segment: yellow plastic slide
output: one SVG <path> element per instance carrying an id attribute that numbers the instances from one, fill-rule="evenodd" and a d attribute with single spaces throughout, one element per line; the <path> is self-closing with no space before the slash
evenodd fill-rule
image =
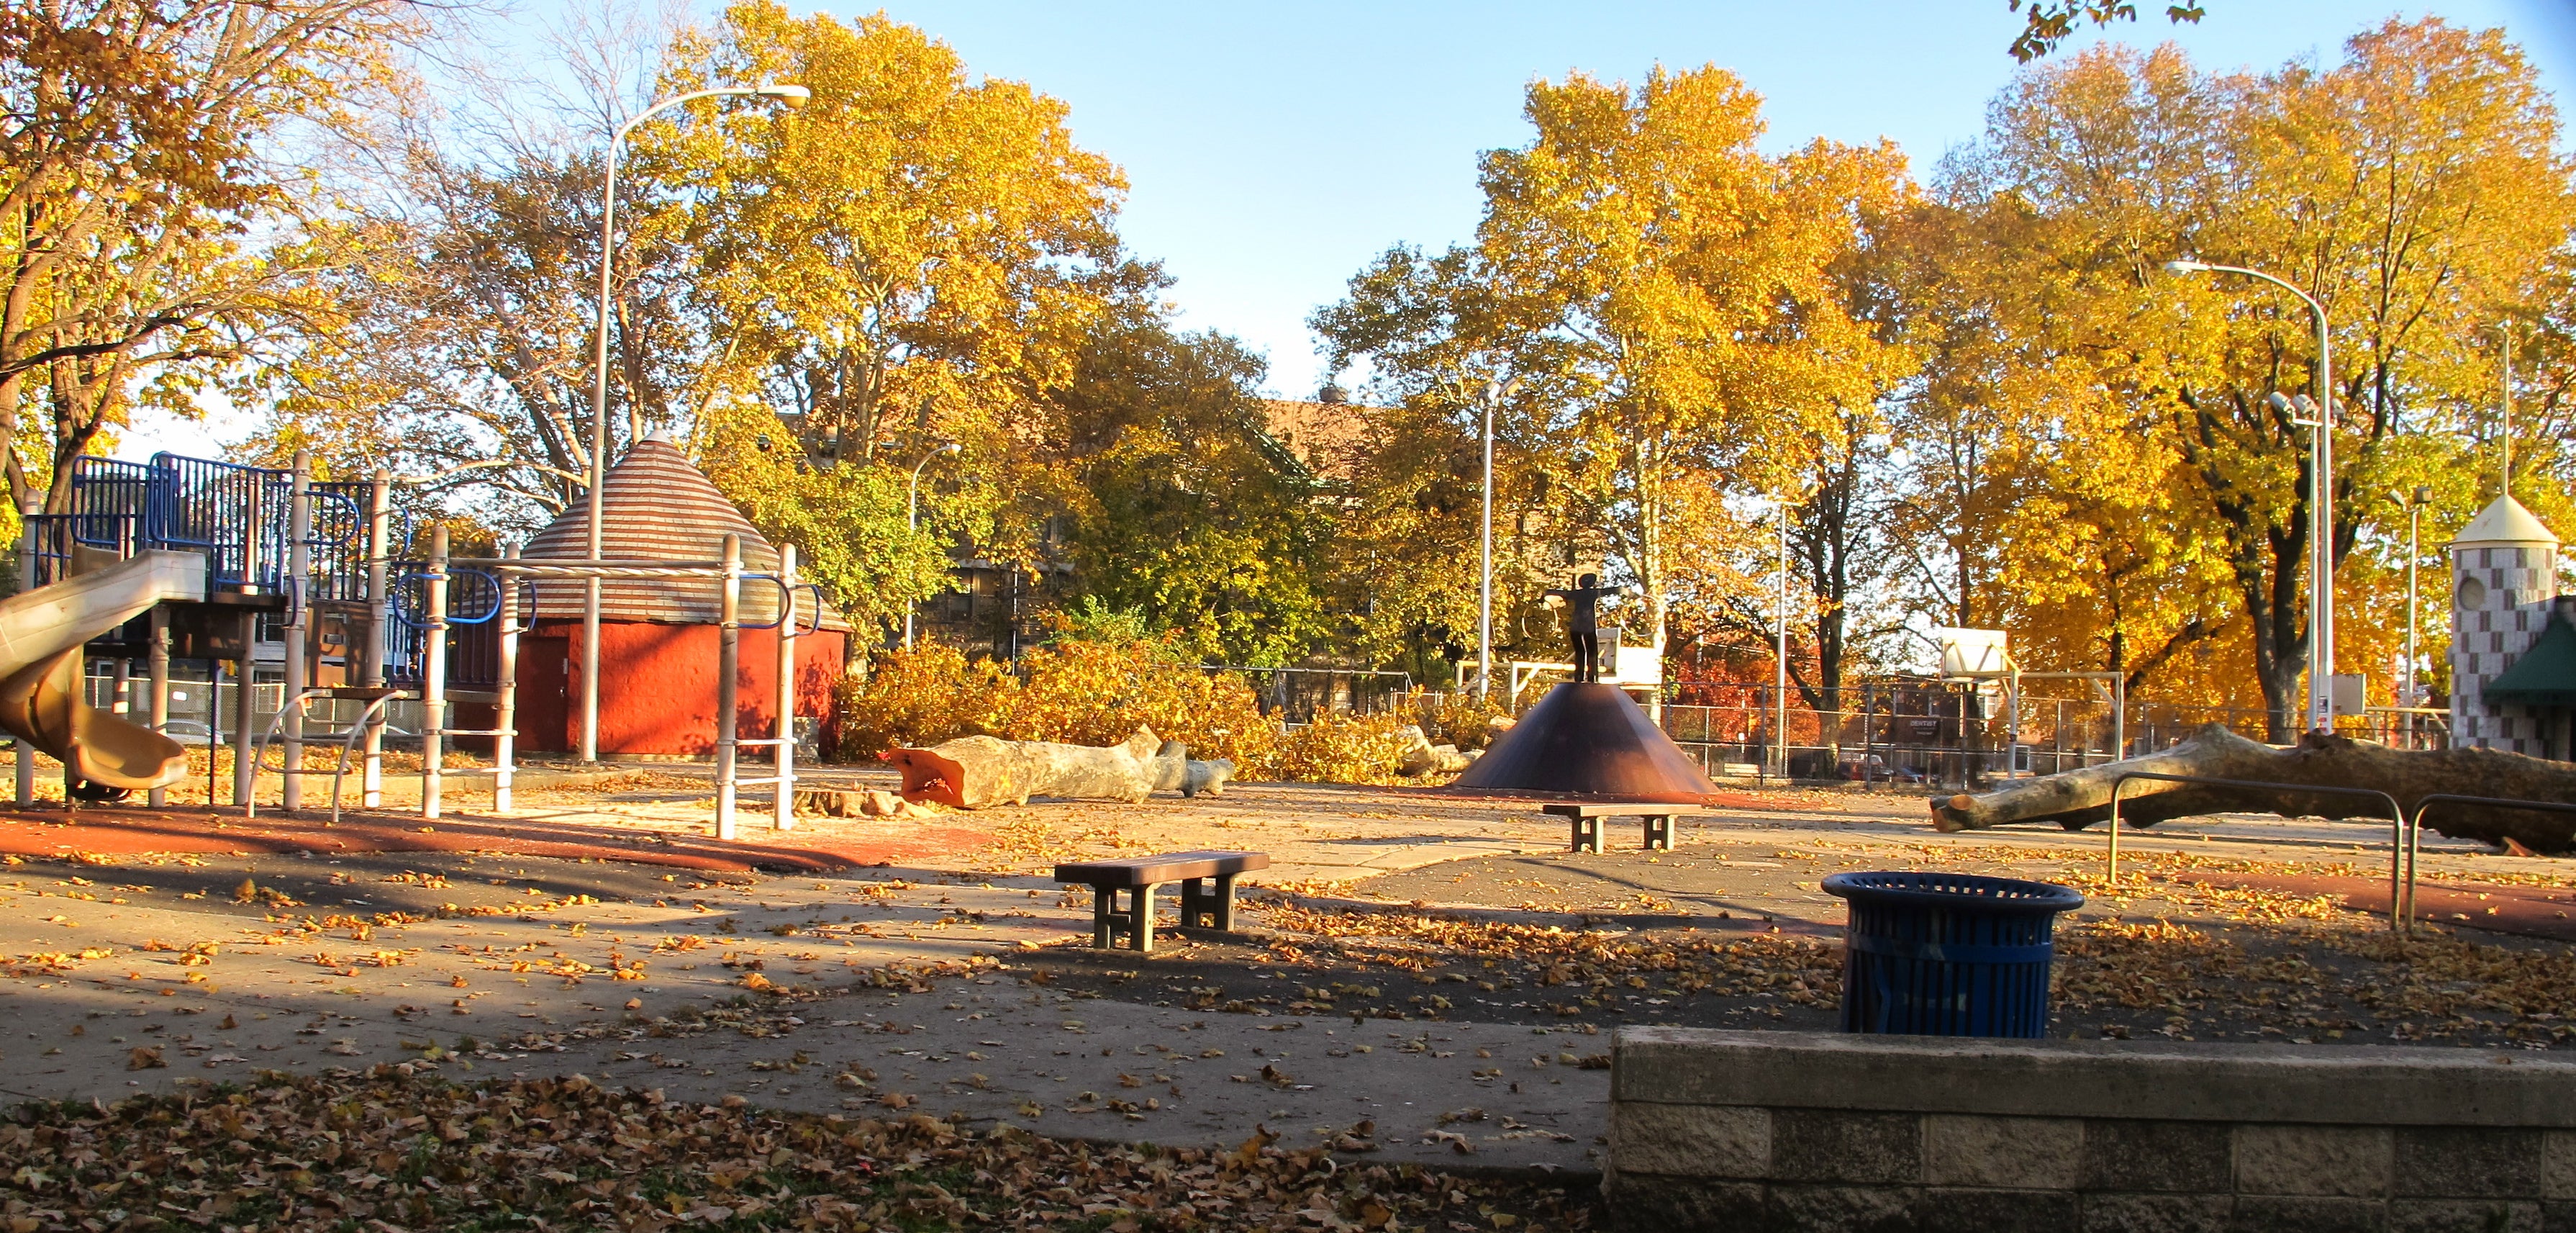
<path id="1" fill-rule="evenodd" d="M 0 600 L 0 727 L 62 761 L 70 777 L 109 788 L 144 789 L 167 786 L 187 776 L 184 748 L 165 736 L 88 706 L 82 699 L 83 645 L 165 601 L 202 601 L 205 597 L 205 559 L 192 553 L 152 551 L 79 573 L 67 581 Z"/>

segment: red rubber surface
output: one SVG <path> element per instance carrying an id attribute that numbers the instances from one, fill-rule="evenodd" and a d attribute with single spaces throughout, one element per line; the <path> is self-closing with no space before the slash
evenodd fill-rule
<path id="1" fill-rule="evenodd" d="M 712 838 L 521 819 L 450 817 L 431 823 L 390 815 L 345 816 L 336 827 L 324 821 L 268 816 L 245 822 L 236 810 L 150 809 L 92 806 L 72 815 L 57 806 L 23 810 L 0 809 L 0 854 L 55 859 L 90 853 L 113 857 L 149 854 L 471 852 L 568 859 L 606 860 L 710 871 L 823 872 L 928 858 L 974 849 L 990 839 L 988 831 L 913 824 L 900 839 L 798 842 L 769 829 L 765 818 L 745 817 L 742 841 L 723 843 Z"/>
<path id="2" fill-rule="evenodd" d="M 2419 878 L 2416 887 L 2416 919 L 2442 925 L 2541 938 L 2576 940 L 2576 890 L 2564 888 L 2440 882 Z M 2384 915 L 2390 910 L 2388 880 L 2357 877 L 2226 873 L 2186 873 L 2176 879 L 2215 886 L 2263 888 L 2304 895 L 2334 895 L 2348 908 Z"/>

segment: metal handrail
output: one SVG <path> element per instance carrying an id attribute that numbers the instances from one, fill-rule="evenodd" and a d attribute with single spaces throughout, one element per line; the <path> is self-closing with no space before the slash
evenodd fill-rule
<path id="1" fill-rule="evenodd" d="M 812 594 L 813 602 L 804 606 L 808 614 L 808 622 L 803 633 L 796 636 L 801 637 L 819 632 L 821 611 L 824 606 L 825 598 L 820 585 L 809 582 L 800 582 L 794 589 Z"/>
<path id="2" fill-rule="evenodd" d="M 371 728 L 370 721 L 393 700 L 416 696 L 406 691 L 387 691 L 369 703 L 344 737 L 340 754 L 335 764 L 333 775 L 332 808 L 331 819 L 333 825 L 337 824 L 341 816 L 342 787 L 349 761 L 361 736 Z"/>
<path id="3" fill-rule="evenodd" d="M 287 715 L 314 697 L 338 697 L 334 687 L 318 686 L 299 690 L 284 699 L 265 730 L 252 746 L 253 783 L 258 772 L 274 770 L 283 777 L 319 773 L 299 767 L 288 767 L 282 762 L 274 769 L 266 764 L 265 757 Z M 347 753 L 370 726 L 367 721 L 389 701 L 410 695 L 402 691 L 389 691 L 372 700 L 357 722 L 341 733 L 325 734 L 326 741 L 331 735 L 339 736 L 344 749 L 343 757 L 335 769 L 333 821 L 338 822 L 339 777 L 345 773 Z M 255 792 L 244 800 L 245 819 L 255 818 L 256 801 Z M 319 744 L 323 741 L 306 740 L 304 744 Z"/>
<path id="4" fill-rule="evenodd" d="M 765 581 L 776 587 L 780 593 L 778 613 L 792 615 L 792 601 L 794 589 L 777 575 L 761 573 L 745 573 L 739 576 L 742 582 Z M 778 628 L 782 622 L 775 615 L 771 621 L 763 622 L 737 621 L 737 629 L 767 629 Z"/>
<path id="5" fill-rule="evenodd" d="M 2423 817 L 2435 803 L 2456 803 L 2563 813 L 2576 813 L 2576 804 L 2474 796 L 2461 794 L 2435 793 L 2418 798 L 2414 819 L 2411 824 L 2413 843 L 2419 846 Z M 2413 911 L 2413 886 L 2410 878 L 2408 901 L 2410 918 Z M 2409 859 L 2410 872 L 2415 858 L 2410 852 Z"/>
<path id="6" fill-rule="evenodd" d="M 253 743 L 250 750 L 252 769 L 251 790 L 243 796 L 244 819 L 256 818 L 256 774 L 272 769 L 265 764 L 265 755 L 287 717 L 298 712 L 302 705 L 316 695 L 328 695 L 331 691 L 326 687 L 308 687 L 283 698 L 266 729 Z M 305 773 L 301 768 L 288 768 L 281 762 L 276 769 L 282 778 L 289 775 L 300 776 Z"/>
<path id="7" fill-rule="evenodd" d="M 480 578 L 493 588 L 493 600 L 487 610 L 475 616 L 460 616 L 451 611 L 444 618 L 448 625 L 455 626 L 484 624 L 496 618 L 501 608 L 501 591 L 504 584 L 492 571 L 470 568 L 456 568 L 452 565 L 444 576 L 448 578 L 469 577 Z M 432 626 L 427 619 L 416 620 L 406 612 L 398 594 L 389 605 L 395 619 L 411 629 L 426 630 Z M 433 576 L 429 571 L 405 571 L 393 583 L 397 587 L 416 581 L 425 581 Z"/>
<path id="8" fill-rule="evenodd" d="M 2414 845 L 2407 843 L 2409 821 L 2394 795 L 2375 789 L 2305 785 L 2130 770 L 2114 778 L 2109 805 L 2109 831 L 2106 866 L 2108 879 L 2116 885 L 2120 812 L 2122 789 L 2131 779 L 2334 795 L 2373 797 L 2386 802 L 2392 813 L 2391 896 L 2390 919 L 2392 932 L 2411 932 L 2415 875 Z"/>

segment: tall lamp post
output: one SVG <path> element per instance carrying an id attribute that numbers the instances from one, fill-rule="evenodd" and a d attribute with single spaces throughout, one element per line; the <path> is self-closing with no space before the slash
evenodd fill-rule
<path id="1" fill-rule="evenodd" d="M 2274 285 L 2296 296 L 2313 314 L 2319 351 L 2314 377 L 2314 419 L 2295 422 L 2312 429 L 2310 454 L 2314 493 L 2311 503 L 2311 609 L 2310 632 L 2311 663 L 2307 693 L 2308 724 L 2311 731 L 2332 731 L 2331 691 L 2335 660 L 2333 573 L 2333 421 L 2329 318 L 2321 303 L 2292 283 L 2256 269 L 2186 260 L 2169 261 L 2164 268 L 2173 273 L 2223 273 L 2251 277 Z"/>
<path id="2" fill-rule="evenodd" d="M 2401 705 L 2408 708 L 2420 707 L 2423 701 L 2418 695 L 2418 575 L 2420 515 L 2423 508 L 2433 500 L 2433 493 L 2429 486 L 2418 486 L 2409 493 L 2400 493 L 2398 499 L 2408 512 L 2409 524 L 2407 563 L 2407 631 Z M 2410 749 L 2414 744 L 2412 739 L 2417 727 L 2417 716 L 2407 713 L 2406 721 Z"/>
<path id="3" fill-rule="evenodd" d="M 918 484 L 924 469 L 935 457 L 958 454 L 962 448 L 958 443 L 951 442 L 942 444 L 927 452 L 911 471 L 907 497 L 907 529 L 918 533 Z M 917 601 L 907 603 L 904 621 L 903 646 L 907 651 L 913 648 L 914 640 L 915 612 Z"/>
<path id="4" fill-rule="evenodd" d="M 1482 391 L 1482 504 L 1480 542 L 1479 640 L 1478 647 L 1478 700 L 1481 705 L 1489 699 L 1490 687 L 1493 574 L 1494 432 L 1495 413 L 1499 404 L 1518 389 L 1518 380 L 1488 380 Z"/>
<path id="5" fill-rule="evenodd" d="M 1784 500 L 1774 503 L 1778 533 L 1778 554 L 1775 581 L 1775 734 L 1777 776 L 1785 781 L 1789 778 L 1788 695 L 1789 678 L 1788 633 L 1789 525 L 1790 505 Z"/>
<path id="6" fill-rule="evenodd" d="M 725 97 L 759 97 L 797 106 L 810 97 L 810 90 L 800 85 L 768 83 L 744 87 L 721 87 L 685 93 L 653 104 L 614 131 L 606 152 L 606 173 L 601 230 L 601 254 L 591 406 L 592 439 L 585 501 L 587 558 L 596 563 L 603 554 L 603 511 L 601 493 L 607 462 L 609 430 L 607 420 L 608 360 L 613 284 L 614 211 L 619 156 L 625 141 L 635 128 L 662 111 L 701 99 Z M 601 581 L 594 576 L 585 579 L 580 689 L 579 759 L 595 762 L 597 755 Z"/>

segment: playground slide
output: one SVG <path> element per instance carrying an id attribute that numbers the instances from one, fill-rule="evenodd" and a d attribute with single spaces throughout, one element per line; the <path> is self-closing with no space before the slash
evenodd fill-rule
<path id="1" fill-rule="evenodd" d="M 205 562 L 198 554 L 152 550 L 88 570 L 86 561 L 75 561 L 76 577 L 0 601 L 0 727 L 64 762 L 68 777 L 105 789 L 148 789 L 176 783 L 188 773 L 183 747 L 165 736 L 88 706 L 82 699 L 83 645 L 165 601 L 205 599 Z"/>

